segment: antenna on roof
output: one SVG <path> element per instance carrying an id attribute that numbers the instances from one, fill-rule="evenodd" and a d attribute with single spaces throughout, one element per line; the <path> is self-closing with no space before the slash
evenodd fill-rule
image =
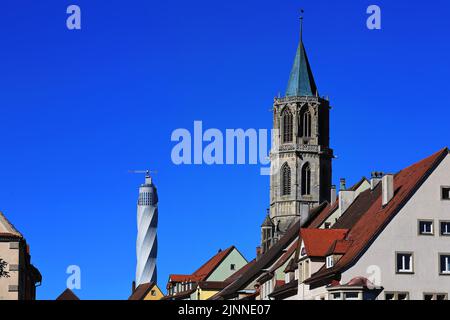
<path id="1" fill-rule="evenodd" d="M 149 175 L 152 174 L 156 174 L 159 172 L 155 170 L 129 170 L 128 173 L 135 174 L 146 174 L 147 177 L 151 176 Z"/>

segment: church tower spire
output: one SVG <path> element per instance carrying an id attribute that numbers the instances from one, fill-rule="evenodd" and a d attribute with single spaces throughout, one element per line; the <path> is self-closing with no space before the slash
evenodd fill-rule
<path id="1" fill-rule="evenodd" d="M 295 57 L 293 66 L 291 71 L 287 88 L 286 92 L 286 96 L 314 96 L 318 95 L 317 89 L 313 75 L 307 56 L 305 48 L 303 42 L 303 16 L 301 16 L 300 21 L 300 40 Z"/>
<path id="2" fill-rule="evenodd" d="M 300 39 L 289 80 L 285 97 L 274 98 L 273 111 L 273 124 L 274 134 L 272 139 L 270 189 L 270 203 L 269 212 L 261 227 L 262 241 L 261 246 L 262 252 L 266 251 L 296 222 L 300 220 L 301 224 L 309 219 L 309 210 L 325 201 L 329 201 L 331 192 L 333 150 L 329 146 L 329 101 L 319 96 L 303 42 L 302 25 L 300 31 Z"/>

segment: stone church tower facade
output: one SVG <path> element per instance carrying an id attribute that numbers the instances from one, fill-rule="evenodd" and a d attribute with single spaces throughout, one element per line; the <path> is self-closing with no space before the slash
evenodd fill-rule
<path id="1" fill-rule="evenodd" d="M 274 133 L 272 138 L 270 192 L 270 206 L 268 214 L 262 226 L 262 252 L 266 251 L 288 230 L 291 225 L 299 220 L 306 221 L 309 213 L 309 209 L 325 201 L 330 201 L 332 177 L 332 166 L 333 150 L 329 148 L 329 114 L 330 106 L 328 100 L 319 96 L 301 36 L 290 76 L 285 96 L 274 99 L 273 110 L 273 125 Z"/>

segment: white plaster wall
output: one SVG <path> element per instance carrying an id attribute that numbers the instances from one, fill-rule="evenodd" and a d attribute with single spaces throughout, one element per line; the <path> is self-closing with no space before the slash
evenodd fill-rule
<path id="1" fill-rule="evenodd" d="M 8 263 L 6 269 L 9 273 L 9 278 L 4 277 L 0 278 L 0 300 L 18 300 L 18 292 L 9 292 L 9 285 L 18 285 L 19 279 L 19 271 L 8 271 L 11 264 L 19 265 L 19 249 L 10 249 L 10 242 L 0 242 L 0 257 Z"/>
<path id="2" fill-rule="evenodd" d="M 386 291 L 404 291 L 409 292 L 410 298 L 416 300 L 423 299 L 423 292 L 446 293 L 450 295 L 450 276 L 439 275 L 439 253 L 450 253 L 450 237 L 444 237 L 440 236 L 439 220 L 450 220 L 450 201 L 441 201 L 441 185 L 450 186 L 450 155 L 446 157 L 410 200 L 378 237 L 357 263 L 343 274 L 341 283 L 345 283 L 357 276 L 371 277 L 366 271 L 369 266 L 379 266 L 381 284 Z M 414 274 L 395 274 L 395 253 L 399 251 L 409 251 L 414 253 Z M 424 236 L 418 235 L 418 219 L 434 219 L 434 236 Z M 380 293 L 379 299 L 384 299 L 384 293 Z"/>

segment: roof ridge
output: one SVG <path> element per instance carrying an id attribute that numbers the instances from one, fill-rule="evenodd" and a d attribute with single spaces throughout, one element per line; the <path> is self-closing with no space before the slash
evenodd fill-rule
<path id="1" fill-rule="evenodd" d="M 209 276 L 226 257 L 232 252 L 235 247 L 233 244 L 232 246 L 231 246 L 224 250 L 220 249 L 220 251 L 210 258 L 193 273 L 191 274 L 194 276 L 202 277 L 201 281 L 205 279 L 202 278 Z M 199 273 L 201 269 L 205 267 L 210 263 L 216 258 L 219 256 L 220 255 L 221 255 L 220 260 L 215 263 L 212 268 L 205 273 Z"/>
<path id="2" fill-rule="evenodd" d="M 2 222 L 3 220 L 6 229 L 10 229 L 8 230 L 13 234 L 22 238 L 23 238 L 23 236 L 15 227 L 6 217 L 2 211 L 0 211 L 0 222 Z"/>
<path id="3" fill-rule="evenodd" d="M 353 242 L 346 254 L 337 263 L 333 268 L 327 269 L 323 267 L 308 279 L 307 278 L 306 283 L 310 283 L 323 277 L 326 278 L 346 270 L 353 265 L 396 215 L 413 196 L 439 165 L 449 152 L 449 148 L 444 148 L 430 156 L 423 159 L 405 168 L 395 175 L 394 182 L 396 189 L 400 189 L 405 188 L 404 191 L 396 192 L 393 199 L 384 207 L 379 209 L 375 206 L 380 206 L 381 198 L 381 194 L 376 197 L 365 211 L 361 217 L 350 230 L 349 235 Z M 362 227 L 375 221 L 374 230 L 368 230 Z M 419 171 L 420 175 L 411 178 L 409 170 L 413 170 L 412 172 Z M 378 218 L 380 214 L 385 215 L 377 221 L 373 218 L 375 214 Z"/>

